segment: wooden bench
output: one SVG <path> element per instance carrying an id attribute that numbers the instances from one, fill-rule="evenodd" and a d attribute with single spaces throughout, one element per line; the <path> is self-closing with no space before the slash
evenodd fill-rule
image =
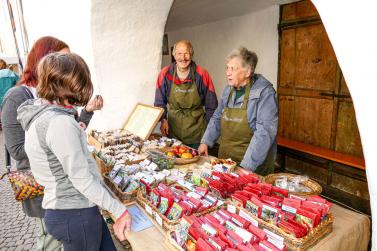
<path id="1" fill-rule="evenodd" d="M 365 163 L 364 158 L 358 157 L 353 156 L 341 153 L 321 147 L 314 146 L 293 140 L 281 137 L 277 137 L 277 143 L 280 148 L 285 148 L 319 157 L 324 159 L 343 164 L 349 166 L 363 170 L 365 170 Z M 284 165 L 282 168 L 285 169 Z M 284 155 L 284 150 L 283 153 Z"/>

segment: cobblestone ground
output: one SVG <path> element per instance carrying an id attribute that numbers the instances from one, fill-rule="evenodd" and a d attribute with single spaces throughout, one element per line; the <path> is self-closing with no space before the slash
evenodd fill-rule
<path id="1" fill-rule="evenodd" d="M 35 222 L 35 219 L 27 217 L 22 210 L 21 204 L 14 199 L 12 190 L 7 177 L 4 177 L 4 179 L 0 181 L 0 250 L 15 250 L 19 251 L 24 250 L 35 250 L 36 244 L 36 240 L 39 230 Z M 6 173 L 5 163 L 5 159 L 3 139 L 3 134 L 0 130 L 0 174 Z"/>
<path id="2" fill-rule="evenodd" d="M 0 251 L 11 251 L 15 250 L 20 251 L 25 250 L 36 250 L 36 240 L 39 230 L 34 218 L 27 217 L 22 210 L 21 204 L 14 199 L 13 192 L 6 176 L 0 182 Z M 3 136 L 2 130 L 0 133 L 0 175 L 6 172 Z M 114 239 L 114 242 L 118 251 L 127 250 L 132 250 L 127 241 L 120 243 Z M 109 227 L 112 233 L 112 228 L 110 225 Z"/>

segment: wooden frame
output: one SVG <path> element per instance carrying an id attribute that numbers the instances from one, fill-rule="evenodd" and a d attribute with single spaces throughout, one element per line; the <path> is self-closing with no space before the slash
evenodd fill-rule
<path id="1" fill-rule="evenodd" d="M 153 131 L 160 119 L 165 109 L 158 107 L 156 107 L 149 105 L 138 103 L 134 108 L 130 115 L 127 119 L 123 127 L 126 130 L 138 136 L 144 140 L 148 139 L 148 138 Z"/>

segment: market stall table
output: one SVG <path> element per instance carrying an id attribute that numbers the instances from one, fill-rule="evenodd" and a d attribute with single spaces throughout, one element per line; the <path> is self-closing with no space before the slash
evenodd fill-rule
<path id="1" fill-rule="evenodd" d="M 332 232 L 324 238 L 318 241 L 317 244 L 310 248 L 309 250 L 327 251 L 328 250 L 335 251 L 339 250 L 340 251 L 346 250 L 361 251 L 367 250 L 370 237 L 370 220 L 366 215 L 360 214 L 335 204 L 334 203 L 331 209 L 334 219 Z M 152 227 L 136 233 L 131 233 L 126 236 L 134 251 L 155 250 L 173 250 L 166 241 L 166 235 L 161 228 L 157 225 L 155 221 L 151 220 L 155 225 Z M 212 159 L 214 157 L 204 158 L 202 157 L 197 163 L 178 166 L 176 168 L 186 171 L 192 171 L 199 165 Z M 146 215 L 151 219 L 151 217 L 143 210 Z"/>
<path id="2" fill-rule="evenodd" d="M 334 204 L 331 210 L 334 217 L 333 232 L 319 241 L 316 245 L 308 250 L 325 251 L 331 250 L 332 251 L 343 250 L 363 251 L 367 250 L 368 244 L 370 237 L 370 221 L 368 217 Z M 165 241 L 166 236 L 158 229 L 156 225 L 151 228 L 135 233 L 130 233 L 127 237 L 134 251 L 155 250 L 172 250 Z"/>

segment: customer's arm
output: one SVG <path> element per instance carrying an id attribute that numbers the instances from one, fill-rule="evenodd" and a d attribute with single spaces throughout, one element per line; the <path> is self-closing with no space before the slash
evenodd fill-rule
<path id="1" fill-rule="evenodd" d="M 1 117 L 4 138 L 4 142 L 12 158 L 18 161 L 22 160 L 27 159 L 27 156 L 24 148 L 25 140 L 25 133 L 21 125 L 17 120 L 17 110 L 20 105 L 28 98 L 25 95 L 25 99 L 14 99 L 11 97 L 6 97 L 3 102 L 2 106 Z"/>

